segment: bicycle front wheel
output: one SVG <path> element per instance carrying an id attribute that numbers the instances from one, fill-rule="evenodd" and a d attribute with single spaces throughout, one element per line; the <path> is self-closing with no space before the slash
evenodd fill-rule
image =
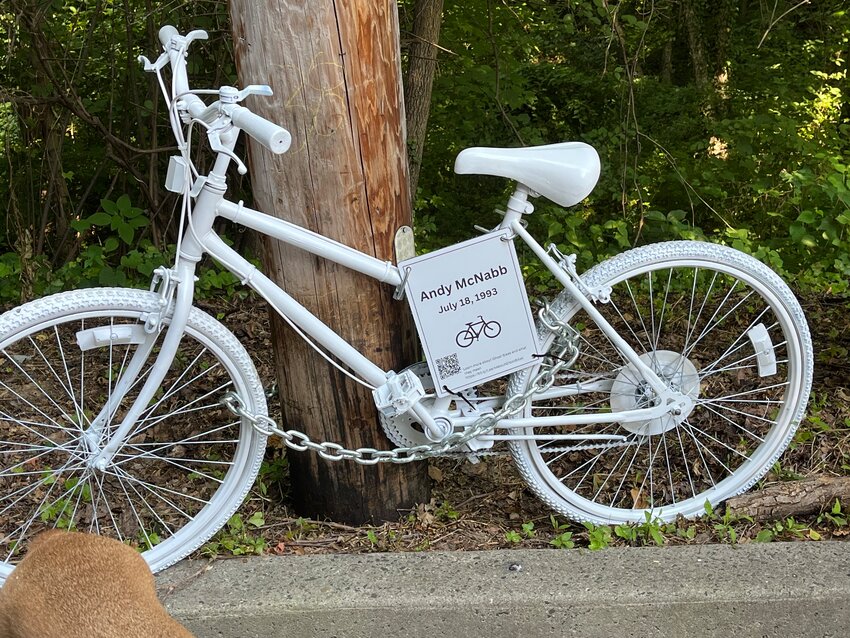
<path id="1" fill-rule="evenodd" d="M 812 381 L 812 346 L 803 312 L 789 287 L 763 263 L 730 248 L 699 242 L 668 242 L 631 250 L 600 264 L 582 277 L 590 287 L 611 287 L 610 302 L 595 305 L 619 335 L 664 382 L 687 397 L 687 407 L 679 414 L 670 413 L 647 421 L 557 427 L 555 433 L 622 435 L 618 442 L 580 442 L 583 449 L 570 449 L 571 441 L 513 441 L 510 447 L 518 469 L 531 488 L 552 508 L 572 518 L 599 523 L 644 522 L 647 515 L 664 520 L 701 515 L 707 501 L 714 504 L 750 488 L 769 469 L 789 443 L 802 418 Z M 635 366 L 627 362 L 608 338 L 568 294 L 562 293 L 552 306 L 555 313 L 579 331 L 580 356 L 572 367 L 560 371 L 554 388 L 531 400 L 524 416 L 544 416 L 617 412 L 655 406 L 654 393 Z M 510 380 L 509 395 L 523 392 L 540 367 L 519 372 Z M 540 325 L 538 334 L 552 342 L 551 333 Z M 553 428 L 539 429 L 536 434 L 553 433 Z"/>
<path id="2" fill-rule="evenodd" d="M 219 403 L 226 392 L 236 392 L 251 413 L 266 414 L 265 398 L 253 364 L 244 348 L 225 327 L 197 308 L 192 308 L 186 330 L 163 383 L 108 466 L 99 469 L 91 461 L 123 419 L 149 373 L 163 335 L 145 332 L 145 319 L 159 310 L 158 295 L 135 289 L 92 289 L 56 294 L 13 309 L 0 318 L 0 580 L 7 578 L 29 542 L 40 531 L 53 528 L 73 529 L 112 537 L 140 549 L 153 571 L 161 570 L 195 550 L 223 526 L 244 499 L 259 469 L 266 438 Z M 138 372 L 123 397 L 117 401 L 115 391 L 135 366 Z M 145 348 L 150 348 L 148 356 L 132 357 Z"/>

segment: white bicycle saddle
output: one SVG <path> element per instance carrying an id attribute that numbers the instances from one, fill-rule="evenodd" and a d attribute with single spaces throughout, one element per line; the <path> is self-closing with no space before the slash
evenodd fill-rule
<path id="1" fill-rule="evenodd" d="M 472 147 L 461 151 L 456 158 L 454 169 L 457 174 L 477 174 L 504 177 L 514 180 L 564 207 L 572 206 L 583 200 L 592 190 L 598 181 L 600 170 L 600 163 L 598 155 L 594 148 L 582 142 L 565 142 L 555 144 L 531 147 L 509 148 Z"/>

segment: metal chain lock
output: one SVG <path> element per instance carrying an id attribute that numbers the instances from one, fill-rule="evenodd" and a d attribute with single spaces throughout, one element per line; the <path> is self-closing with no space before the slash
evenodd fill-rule
<path id="1" fill-rule="evenodd" d="M 280 436 L 287 447 L 297 451 L 313 451 L 326 460 L 336 461 L 346 459 L 365 465 L 374 465 L 381 462 L 388 462 L 400 464 L 453 453 L 463 453 L 459 448 L 470 440 L 492 431 L 498 421 L 515 415 L 524 410 L 531 396 L 547 390 L 554 384 L 558 371 L 573 364 L 579 355 L 578 332 L 555 315 L 547 305 L 540 310 L 541 322 L 556 334 L 552 347 L 545 357 L 540 370 L 524 393 L 510 397 L 499 410 L 482 416 L 464 431 L 452 433 L 438 442 L 409 447 L 400 447 L 390 450 L 379 450 L 372 448 L 347 449 L 335 442 L 313 442 L 308 435 L 297 430 L 282 430 L 269 416 L 253 414 L 246 410 L 243 400 L 234 392 L 227 392 L 220 402 L 234 414 L 247 420 L 257 432 L 265 436 L 274 435 Z M 573 446 L 568 449 L 581 449 L 588 446 Z"/>

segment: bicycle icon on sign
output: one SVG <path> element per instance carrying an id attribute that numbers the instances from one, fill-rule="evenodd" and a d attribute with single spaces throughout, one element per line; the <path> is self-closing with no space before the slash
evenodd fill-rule
<path id="1" fill-rule="evenodd" d="M 480 338 L 482 334 L 486 337 L 492 339 L 498 336 L 501 331 L 501 325 L 495 321 L 485 321 L 482 315 L 479 315 L 478 320 L 466 324 L 466 328 L 456 335 L 456 342 L 459 347 L 463 348 L 467 348 Z"/>

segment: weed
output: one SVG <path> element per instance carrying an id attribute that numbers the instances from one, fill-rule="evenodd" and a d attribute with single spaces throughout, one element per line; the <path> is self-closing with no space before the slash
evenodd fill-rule
<path id="1" fill-rule="evenodd" d="M 141 551 L 148 551 L 157 545 L 161 542 L 161 538 L 156 532 L 149 532 L 145 533 L 140 530 L 137 535 L 138 546 Z"/>
<path id="2" fill-rule="evenodd" d="M 591 550 L 600 550 L 606 548 L 610 545 L 612 538 L 612 531 L 609 525 L 597 525 L 591 522 L 582 522 L 583 526 L 587 529 L 588 547 Z"/>
<path id="3" fill-rule="evenodd" d="M 653 518 L 649 512 L 645 512 L 645 522 L 640 524 L 622 524 L 615 526 L 614 533 L 617 537 L 622 538 L 630 544 L 635 545 L 639 543 L 648 544 L 651 542 L 659 546 L 664 545 L 664 539 L 663 532 L 675 530 L 675 525 L 669 526 L 669 529 L 665 528 L 663 522 L 657 518 Z"/>
<path id="4" fill-rule="evenodd" d="M 267 498 L 270 486 L 279 486 L 287 475 L 288 471 L 288 462 L 286 456 L 280 456 L 272 460 L 262 462 L 256 481 L 256 488 L 262 497 Z"/>
<path id="5" fill-rule="evenodd" d="M 536 536 L 535 526 L 533 522 L 529 521 L 521 524 L 521 531 L 510 530 L 505 533 L 505 540 L 514 544 L 520 543 L 524 539 L 530 539 Z"/>
<path id="6" fill-rule="evenodd" d="M 842 511 L 840 502 L 837 498 L 830 511 L 831 512 L 825 512 L 820 515 L 817 520 L 817 524 L 830 523 L 833 527 L 838 528 L 846 526 L 848 520 L 846 516 Z"/>
<path id="7" fill-rule="evenodd" d="M 677 537 L 687 540 L 694 540 L 696 536 L 697 529 L 695 525 L 691 525 L 686 528 L 676 527 L 675 533 Z"/>
<path id="8" fill-rule="evenodd" d="M 557 520 L 553 514 L 550 514 L 550 517 L 549 517 L 551 525 L 554 531 L 557 532 L 567 529 L 570 525 L 566 523 L 561 523 Z"/>
<path id="9" fill-rule="evenodd" d="M 575 547 L 575 543 L 572 539 L 572 532 L 563 532 L 552 539 L 549 544 L 559 549 L 571 549 Z"/>
<path id="10" fill-rule="evenodd" d="M 518 531 L 512 530 L 508 530 L 505 534 L 505 541 L 515 544 L 522 542 L 522 538 Z"/>
<path id="11" fill-rule="evenodd" d="M 805 524 L 799 523 L 792 517 L 788 517 L 783 521 L 776 523 L 775 528 L 778 534 L 780 533 L 784 533 L 794 538 L 802 538 L 806 537 L 809 530 Z"/>
<path id="12" fill-rule="evenodd" d="M 215 556 L 223 551 L 228 552 L 235 556 L 254 554 L 262 554 L 266 546 L 266 540 L 253 533 L 265 524 L 264 514 L 260 511 L 256 511 L 246 522 L 239 514 L 234 514 L 228 521 L 224 528 L 217 533 L 201 550 L 204 555 Z"/>
<path id="13" fill-rule="evenodd" d="M 287 540 L 292 540 L 301 539 L 307 536 L 318 528 L 318 526 L 310 520 L 299 517 L 294 522 L 294 528 L 287 531 L 284 535 Z"/>
<path id="14" fill-rule="evenodd" d="M 773 541 L 775 537 L 775 533 L 773 529 L 769 528 L 766 528 L 759 531 L 754 539 L 754 542 L 761 543 L 765 543 Z"/>
<path id="15" fill-rule="evenodd" d="M 736 515 L 727 509 L 724 513 L 722 517 L 718 517 L 715 513 L 710 503 L 707 500 L 704 505 L 707 520 L 714 521 L 713 526 L 718 538 L 721 543 L 726 542 L 733 544 L 737 544 L 738 534 L 735 525 L 743 520 L 752 523 L 752 517 L 744 515 Z"/>
<path id="16" fill-rule="evenodd" d="M 793 481 L 803 479 L 803 475 L 792 470 L 783 468 L 777 460 L 772 467 L 771 472 L 779 481 Z"/>
<path id="17" fill-rule="evenodd" d="M 772 526 L 764 528 L 757 533 L 754 541 L 762 543 L 771 542 L 779 538 L 801 539 L 806 538 L 816 541 L 821 539 L 821 534 L 815 530 L 802 523 L 797 522 L 793 517 L 789 517 L 784 520 L 775 522 Z M 838 511 L 840 518 L 840 505 Z M 822 521 L 819 517 L 818 522 Z"/>
<path id="18" fill-rule="evenodd" d="M 437 518 L 445 522 L 456 521 L 460 515 L 458 511 L 454 509 L 448 501 L 444 501 L 435 509 L 434 513 Z"/>

